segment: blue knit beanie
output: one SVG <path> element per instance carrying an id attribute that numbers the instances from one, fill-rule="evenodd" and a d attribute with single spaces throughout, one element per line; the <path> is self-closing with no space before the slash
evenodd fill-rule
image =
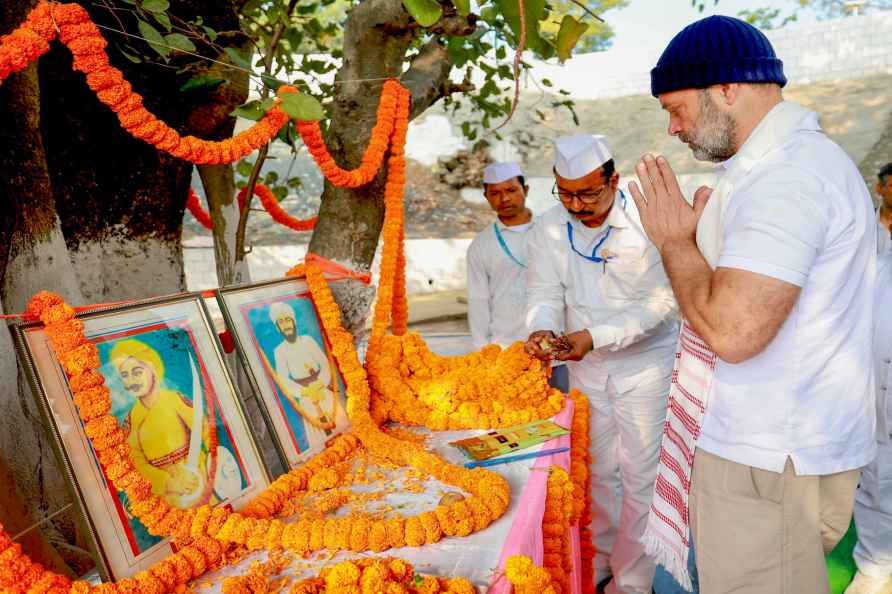
<path id="1" fill-rule="evenodd" d="M 726 16 L 712 16 L 697 21 L 686 27 L 671 40 L 651 73 L 651 89 L 654 96 L 681 89 L 704 88 L 717 84 L 736 83 L 776 83 L 783 87 L 787 81 L 784 75 L 782 61 L 778 59 L 771 44 L 764 34 L 753 26 L 739 19 Z"/>

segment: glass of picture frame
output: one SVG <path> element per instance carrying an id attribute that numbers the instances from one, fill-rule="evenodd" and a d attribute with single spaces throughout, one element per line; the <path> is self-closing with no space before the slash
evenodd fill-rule
<path id="1" fill-rule="evenodd" d="M 83 322 L 86 337 L 99 348 L 100 370 L 110 391 L 111 413 L 128 434 L 127 442 L 134 465 L 152 484 L 153 493 L 176 507 L 187 508 L 205 504 L 241 507 L 268 486 L 270 481 L 228 371 L 204 301 L 199 294 L 189 294 L 100 309 L 77 315 Z M 116 580 L 134 575 L 172 553 L 170 540 L 151 535 L 132 513 L 125 493 L 117 491 L 106 476 L 85 433 L 64 372 L 53 353 L 42 323 L 29 321 L 14 327 L 17 351 L 33 389 L 82 518 L 102 579 Z"/>
<path id="2" fill-rule="evenodd" d="M 274 440 L 286 467 L 293 468 L 323 449 L 328 439 L 350 427 L 346 413 L 344 384 L 304 280 L 287 278 L 250 285 L 226 287 L 217 291 L 220 308 L 253 388 L 258 397 Z"/>

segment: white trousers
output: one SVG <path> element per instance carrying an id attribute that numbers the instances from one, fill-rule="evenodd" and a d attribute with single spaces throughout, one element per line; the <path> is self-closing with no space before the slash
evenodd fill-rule
<path id="1" fill-rule="evenodd" d="M 892 442 L 887 442 L 879 445 L 877 458 L 862 470 L 860 487 L 856 493 L 854 513 L 858 539 L 854 552 L 854 557 L 859 570 L 863 573 L 875 577 L 892 577 Z"/>
<path id="2" fill-rule="evenodd" d="M 619 392 L 609 379 L 605 391 L 580 384 L 571 372 L 570 385 L 586 394 L 591 406 L 590 426 L 592 465 L 591 493 L 593 518 L 592 525 L 593 541 L 596 548 L 595 569 L 597 582 L 611 574 L 614 578 L 606 592 L 628 594 L 650 593 L 656 565 L 645 553 L 639 540 L 644 531 L 654 489 L 660 445 L 666 414 L 670 376 L 652 377 L 623 392 Z"/>

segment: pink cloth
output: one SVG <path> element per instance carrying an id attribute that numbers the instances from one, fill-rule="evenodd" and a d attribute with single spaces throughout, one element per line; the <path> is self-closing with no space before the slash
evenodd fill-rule
<path id="1" fill-rule="evenodd" d="M 654 494 L 645 531 L 641 540 L 647 554 L 659 564 L 664 566 L 687 591 L 692 589 L 691 578 L 687 569 L 690 535 L 689 500 L 693 462 L 702 419 L 708 404 L 709 393 L 716 364 L 716 355 L 685 320 L 683 320 L 676 353 L 676 358 L 668 398 L 668 407 L 660 453 Z"/>
<path id="2" fill-rule="evenodd" d="M 523 555 L 528 557 L 537 565 L 541 566 L 543 559 L 543 547 L 542 522 L 546 500 L 548 474 L 545 470 L 553 464 L 570 472 L 570 452 L 566 451 L 537 458 L 531 471 L 529 479 L 518 502 L 518 509 L 512 525 L 501 552 L 498 568 L 494 576 L 494 581 L 488 590 L 489 594 L 510 594 L 512 587 L 504 574 L 505 565 L 508 558 L 515 555 Z M 573 567 L 571 578 L 571 594 L 581 594 L 581 587 L 579 527 L 574 525 L 570 532 Z M 568 428 L 572 426 L 574 403 L 572 399 L 566 398 L 564 407 L 552 420 L 558 425 Z M 570 447 L 572 437 L 568 434 L 543 443 L 540 450 Z"/>

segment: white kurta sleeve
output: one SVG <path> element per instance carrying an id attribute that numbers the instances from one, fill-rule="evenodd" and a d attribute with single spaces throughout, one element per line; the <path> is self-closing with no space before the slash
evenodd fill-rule
<path id="1" fill-rule="evenodd" d="M 306 337 L 305 346 L 306 346 L 308 358 L 319 368 L 320 372 L 319 379 L 327 386 L 331 384 L 331 371 L 328 359 L 316 340 L 311 337 Z"/>
<path id="2" fill-rule="evenodd" d="M 650 260 L 648 271 L 643 277 L 643 282 L 652 285 L 645 297 L 602 321 L 597 325 L 587 329 L 592 337 L 594 350 L 618 351 L 651 336 L 666 320 L 677 316 L 678 306 L 656 250 L 652 249 L 647 252 Z"/>
<path id="3" fill-rule="evenodd" d="M 469 247 L 466 260 L 467 266 L 468 320 L 474 349 L 479 349 L 491 342 L 491 305 L 489 281 L 489 276 L 484 263 L 483 255 L 480 250 L 480 245 L 476 239 Z"/>
<path id="4" fill-rule="evenodd" d="M 527 247 L 527 301 L 526 320 L 528 331 L 549 330 L 556 334 L 562 331 L 565 305 L 564 298 L 565 290 L 558 271 L 556 256 L 553 252 L 554 238 L 548 238 L 549 225 L 535 225 L 530 232 Z"/>
<path id="5" fill-rule="evenodd" d="M 273 363 L 274 369 L 277 375 L 284 379 L 290 379 L 288 363 L 286 355 L 283 348 L 277 347 L 274 351 L 274 359 Z"/>

